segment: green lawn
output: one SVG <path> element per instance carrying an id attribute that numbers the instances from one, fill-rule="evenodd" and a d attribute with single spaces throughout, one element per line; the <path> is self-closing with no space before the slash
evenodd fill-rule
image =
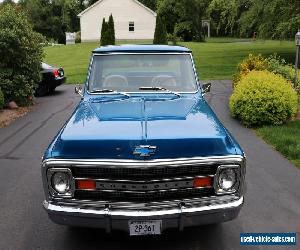
<path id="1" fill-rule="evenodd" d="M 268 126 L 260 128 L 256 130 L 259 135 L 268 143 L 273 145 L 273 147 L 300 168 L 300 121 L 293 121 L 288 123 L 281 126 Z"/>
<path id="2" fill-rule="evenodd" d="M 293 41 L 286 41 L 282 42 L 278 41 L 253 41 L 249 39 L 219 38 L 211 38 L 205 43 L 196 43 L 192 42 L 186 43 L 180 43 L 180 45 L 186 46 L 192 49 L 199 75 L 201 79 L 231 79 L 236 70 L 237 64 L 250 53 L 256 54 L 260 53 L 264 55 L 269 55 L 275 53 L 285 58 L 292 63 L 294 59 L 295 50 Z M 84 43 L 75 45 L 46 47 L 45 50 L 45 61 L 51 65 L 62 66 L 65 70 L 68 77 L 68 83 L 83 83 L 85 79 L 89 60 L 91 52 L 94 48 L 98 47 L 98 43 Z M 149 43 L 152 41 L 122 41 L 121 44 L 132 43 Z"/>

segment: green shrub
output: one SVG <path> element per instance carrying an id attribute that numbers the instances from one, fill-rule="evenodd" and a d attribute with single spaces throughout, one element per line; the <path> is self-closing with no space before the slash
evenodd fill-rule
<path id="1" fill-rule="evenodd" d="M 167 39 L 169 43 L 170 41 L 172 45 L 177 45 L 178 39 L 175 34 L 172 34 L 168 33 L 167 35 Z"/>
<path id="2" fill-rule="evenodd" d="M 108 24 L 109 32 L 109 37 L 110 43 L 111 45 L 115 45 L 115 35 L 114 20 L 112 14 L 111 14 L 109 18 Z"/>
<path id="3" fill-rule="evenodd" d="M 81 33 L 79 30 L 77 33 L 76 31 L 75 42 L 76 43 L 81 43 Z"/>
<path id="4" fill-rule="evenodd" d="M 242 78 L 240 82 L 238 82 L 230 99 L 229 104 L 231 112 L 234 117 L 239 119 L 247 126 L 257 126 L 273 124 L 274 125 L 281 124 L 294 116 L 297 111 L 297 106 L 298 98 L 296 93 L 289 82 L 281 76 L 267 71 L 252 71 Z"/>
<path id="5" fill-rule="evenodd" d="M 3 109 L 5 103 L 4 100 L 4 96 L 0 88 L 0 110 Z"/>
<path id="6" fill-rule="evenodd" d="M 110 14 L 109 20 L 110 21 L 106 22 L 105 18 L 103 18 L 101 31 L 100 44 L 102 46 L 111 45 L 115 45 L 115 32 L 113 16 L 111 15 Z"/>
<path id="7" fill-rule="evenodd" d="M 14 101 L 21 105 L 26 105 L 32 102 L 32 97 L 35 89 L 40 79 L 40 70 L 43 53 L 42 42 L 44 42 L 42 36 L 32 30 L 32 27 L 28 21 L 27 16 L 18 8 L 11 5 L 5 5 L 0 10 L 0 53 L 1 57 L 0 62 L 0 87 L 4 96 L 5 102 Z"/>
<path id="8" fill-rule="evenodd" d="M 154 37 L 153 44 L 168 44 L 167 37 L 167 33 L 165 24 L 163 20 L 159 14 L 156 19 L 156 24 Z"/>
<path id="9" fill-rule="evenodd" d="M 101 31 L 100 44 L 102 46 L 110 45 L 109 44 L 109 29 L 108 24 L 105 20 L 105 18 L 103 18 Z"/>
<path id="10" fill-rule="evenodd" d="M 190 21 L 184 21 L 186 22 L 181 22 L 176 24 L 174 30 L 175 35 L 184 41 L 192 41 L 193 39 L 193 23 Z"/>
<path id="11" fill-rule="evenodd" d="M 267 58 L 268 64 L 267 70 L 268 68 L 268 70 L 277 74 L 279 74 L 289 81 L 292 82 L 294 82 L 295 78 L 295 71 L 294 66 L 290 65 L 287 64 L 286 61 L 275 54 Z"/>
<path id="12" fill-rule="evenodd" d="M 260 54 L 258 55 L 249 54 L 248 57 L 243 60 L 238 66 L 238 72 L 234 76 L 233 83 L 234 81 L 234 86 L 245 76 L 254 70 L 260 71 L 262 70 L 266 70 L 268 66 L 268 61 L 263 57 Z"/>

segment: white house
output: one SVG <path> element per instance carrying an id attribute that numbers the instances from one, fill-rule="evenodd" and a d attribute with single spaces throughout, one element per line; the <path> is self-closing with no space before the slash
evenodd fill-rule
<path id="1" fill-rule="evenodd" d="M 107 22 L 109 17 L 112 13 L 114 19 L 116 39 L 118 40 L 153 39 L 154 35 L 156 19 L 156 13 L 136 0 L 99 0 L 79 14 L 81 30 L 81 42 L 94 41 L 99 41 L 100 37 L 103 17 Z"/>

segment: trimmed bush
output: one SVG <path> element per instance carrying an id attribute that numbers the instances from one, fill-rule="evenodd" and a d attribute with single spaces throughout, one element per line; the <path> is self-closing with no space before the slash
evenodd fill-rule
<path id="1" fill-rule="evenodd" d="M 75 39 L 75 43 L 81 43 L 81 31 L 77 31 L 79 32 L 76 32 Z"/>
<path id="2" fill-rule="evenodd" d="M 168 44 L 167 37 L 167 33 L 165 23 L 164 24 L 163 20 L 159 14 L 156 19 L 156 25 L 154 37 L 153 44 L 160 44 L 165 45 L 163 44 Z"/>
<path id="3" fill-rule="evenodd" d="M 4 96 L 0 88 L 0 110 L 3 109 L 5 103 L 4 100 Z"/>
<path id="4" fill-rule="evenodd" d="M 42 43 L 44 40 L 41 35 L 33 31 L 32 27 L 28 21 L 27 16 L 18 8 L 11 5 L 4 5 L 0 10 L 0 53 L 1 57 L 0 62 L 0 87 L 4 96 L 5 102 L 14 101 L 19 105 L 26 105 L 31 103 L 34 91 L 40 79 L 40 73 L 41 63 L 43 56 L 43 50 Z"/>
<path id="5" fill-rule="evenodd" d="M 112 14 L 111 14 L 109 18 L 108 25 L 109 29 L 109 33 L 110 43 L 111 45 L 115 45 L 115 35 L 114 20 Z"/>
<path id="6" fill-rule="evenodd" d="M 275 54 L 267 58 L 268 64 L 268 70 L 277 74 L 279 74 L 283 76 L 283 77 L 291 82 L 294 82 L 295 80 L 295 70 L 293 65 L 290 65 L 286 63 L 286 61 Z"/>
<path id="7" fill-rule="evenodd" d="M 194 40 L 193 39 L 193 23 L 191 21 L 187 21 L 185 22 L 181 22 L 176 24 L 174 30 L 174 34 L 181 39 L 186 42 Z"/>
<path id="8" fill-rule="evenodd" d="M 105 18 L 103 18 L 101 32 L 100 45 L 102 46 L 111 45 L 115 45 L 115 35 L 114 22 L 113 17 L 114 16 L 110 15 L 109 20 L 110 21 L 106 22 Z"/>
<path id="9" fill-rule="evenodd" d="M 244 76 L 236 86 L 229 102 L 230 109 L 233 117 L 240 119 L 248 127 L 267 125 L 276 125 L 281 124 L 296 115 L 298 98 L 296 93 L 289 82 L 281 76 L 267 71 L 251 71 L 248 75 Z"/>
<path id="10" fill-rule="evenodd" d="M 105 18 L 103 18 L 101 32 L 100 45 L 103 46 L 109 45 L 109 35 L 108 24 L 105 20 Z"/>
<path id="11" fill-rule="evenodd" d="M 254 70 L 260 71 L 262 70 L 266 70 L 268 66 L 268 61 L 261 55 L 257 55 L 249 54 L 249 56 L 242 61 L 238 66 L 238 73 L 234 75 L 233 83 L 234 81 L 234 86 L 240 81 L 243 76 L 245 76 Z"/>

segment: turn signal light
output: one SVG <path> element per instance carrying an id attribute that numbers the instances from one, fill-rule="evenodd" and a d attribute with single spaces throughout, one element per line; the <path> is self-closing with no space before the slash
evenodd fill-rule
<path id="1" fill-rule="evenodd" d="M 197 177 L 194 179 L 193 186 L 194 188 L 203 187 L 208 187 L 212 186 L 212 178 L 210 177 Z"/>
<path id="2" fill-rule="evenodd" d="M 77 189 L 82 190 L 96 190 L 96 182 L 92 180 L 77 180 L 76 185 L 77 183 Z"/>

